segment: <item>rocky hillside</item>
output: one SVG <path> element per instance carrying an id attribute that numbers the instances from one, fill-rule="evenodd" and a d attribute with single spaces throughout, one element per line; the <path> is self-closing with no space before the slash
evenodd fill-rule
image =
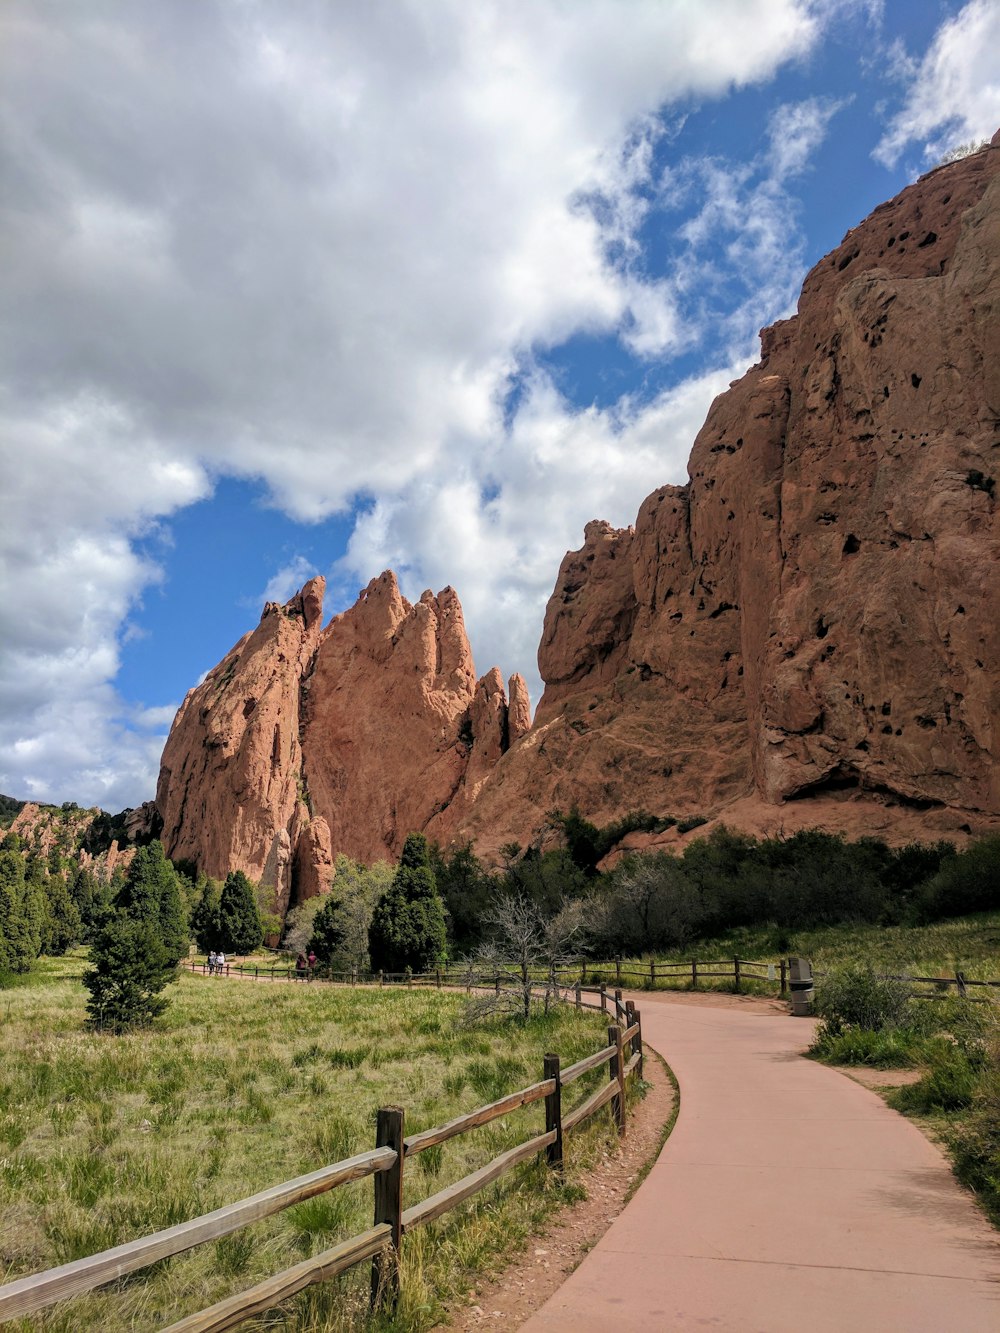
<path id="1" fill-rule="evenodd" d="M 409 829 L 472 840 L 487 854 L 511 839 L 525 844 L 543 836 L 548 810 L 573 804 L 600 824 L 639 806 L 658 814 L 697 814 L 761 832 L 814 825 L 899 839 L 1000 826 L 1000 619 L 997 481 L 1000 477 L 1000 135 L 990 148 L 930 173 L 861 223 L 807 276 L 796 316 L 762 332 L 762 361 L 716 400 L 692 450 L 688 485 L 654 490 L 628 530 L 591 522 L 582 548 L 564 559 L 546 615 L 538 662 L 546 688 L 531 727 L 522 681 L 512 678 L 509 701 L 496 671 L 476 682 L 459 604 L 450 588 L 411 607 L 388 572 L 368 586 L 356 605 L 321 630 L 322 583 L 315 580 L 285 607 L 268 606 L 260 623 L 184 702 L 165 750 L 157 800 L 168 850 L 217 875 L 234 866 L 273 880 L 285 898 L 314 892 L 337 850 L 365 859 L 396 852 Z"/>

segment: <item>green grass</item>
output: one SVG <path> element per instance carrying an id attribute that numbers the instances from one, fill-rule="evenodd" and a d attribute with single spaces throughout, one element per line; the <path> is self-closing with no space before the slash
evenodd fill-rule
<path id="1" fill-rule="evenodd" d="M 568 1063 L 603 1045 L 602 1019 L 562 1006 L 525 1024 L 464 1025 L 464 998 L 447 992 L 339 988 L 181 976 L 165 1018 L 148 1032 L 117 1037 L 85 1031 L 81 955 L 42 963 L 30 983 L 0 994 L 0 1279 L 8 1280 L 99 1251 L 200 1214 L 374 1145 L 375 1112 L 383 1104 L 403 1105 L 410 1134 L 541 1078 L 543 1053 L 555 1049 Z M 369 1179 L 317 1198 L 253 1227 L 10 1327 L 53 1330 L 159 1328 L 370 1226 L 373 1184 Z M 609 1145 L 611 1133 L 605 1115 L 570 1143 L 565 1184 L 534 1165 L 507 1179 L 407 1241 L 400 1308 L 377 1327 L 414 1331 L 431 1327 L 446 1301 L 468 1289 L 481 1269 L 494 1267 L 562 1201 L 585 1186 L 585 1165 Z M 407 1207 L 545 1127 L 540 1103 L 419 1156 L 408 1167 L 404 1194 Z M 367 1267 L 299 1297 L 285 1306 L 281 1328 L 339 1330 L 366 1326 Z M 249 1329 L 275 1326 L 273 1315 L 246 1324 Z M 584 1096 L 599 1072 L 571 1091 Z"/>

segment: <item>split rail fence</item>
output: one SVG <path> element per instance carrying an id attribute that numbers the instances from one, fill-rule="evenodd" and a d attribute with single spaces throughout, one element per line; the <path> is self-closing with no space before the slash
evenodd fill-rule
<path id="1" fill-rule="evenodd" d="M 735 993 L 742 993 L 748 982 L 774 990 L 783 998 L 789 993 L 789 959 L 769 962 L 734 958 L 717 960 L 651 961 L 642 968 L 618 958 L 609 962 L 581 962 L 571 967 L 560 967 L 533 979 L 534 985 L 568 1000 L 576 989 L 599 992 L 602 985 L 652 991 L 682 987 L 697 990 L 705 981 L 730 980 Z M 453 987 L 459 985 L 469 988 L 523 986 L 521 975 L 509 970 L 478 972 L 454 964 L 424 973 L 363 972 L 358 969 L 316 972 L 279 964 L 262 965 L 233 963 L 225 965 L 223 974 L 259 980 L 324 980 L 351 984 Z M 884 975 L 881 979 L 903 981 L 928 988 L 917 994 L 922 998 L 939 998 L 954 988 L 961 998 L 969 998 L 970 988 L 1000 989 L 1000 979 L 973 979 L 958 971 L 949 976 Z M 192 961 L 189 965 L 193 973 L 208 971 L 204 963 Z M 812 975 L 819 980 L 825 974 L 817 971 Z"/>
<path id="2" fill-rule="evenodd" d="M 446 1214 L 519 1165 L 544 1153 L 548 1168 L 562 1172 L 564 1139 L 607 1104 L 620 1136 L 626 1132 L 626 1079 L 643 1073 L 641 1013 L 618 993 L 595 992 L 601 1003 L 576 997 L 583 1007 L 612 1006 L 615 1020 L 608 1028 L 605 1047 L 563 1069 L 558 1054 L 545 1055 L 541 1080 L 434 1128 L 405 1136 L 405 1110 L 395 1106 L 378 1110 L 375 1149 L 322 1168 L 163 1231 L 0 1287 L 0 1323 L 33 1314 L 52 1304 L 80 1295 L 159 1261 L 223 1237 L 317 1195 L 370 1176 L 374 1179 L 373 1225 L 369 1229 L 250 1288 L 171 1325 L 165 1333 L 209 1333 L 230 1328 L 279 1304 L 312 1284 L 332 1279 L 363 1261 L 371 1260 L 371 1304 L 393 1301 L 398 1287 L 398 1258 L 405 1234 Z M 405 1163 L 415 1155 L 539 1101 L 544 1101 L 545 1131 L 504 1152 L 484 1166 L 429 1197 L 404 1209 Z M 608 1065 L 608 1080 L 566 1113 L 563 1109 L 563 1090 L 589 1072 Z"/>

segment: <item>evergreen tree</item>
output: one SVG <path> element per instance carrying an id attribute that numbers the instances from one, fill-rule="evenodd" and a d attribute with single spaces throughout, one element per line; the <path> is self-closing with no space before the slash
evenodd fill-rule
<path id="1" fill-rule="evenodd" d="M 422 971 L 436 964 L 445 955 L 446 931 L 444 912 L 430 864 L 427 840 L 423 834 L 412 833 L 407 836 L 400 862 L 389 888 L 376 905 L 369 933 L 369 946 L 373 968 L 394 972 L 411 968 L 415 971 Z"/>
<path id="2" fill-rule="evenodd" d="M 328 968 L 336 954 L 342 949 L 347 935 L 344 904 L 339 897 L 329 894 L 313 920 L 313 930 L 308 945 L 309 950 L 315 954 L 318 962 Z"/>
<path id="3" fill-rule="evenodd" d="M 0 851 L 0 973 L 25 971 L 31 960 L 24 961 L 21 937 L 21 897 L 24 881 L 23 860 L 17 851 Z"/>
<path id="4" fill-rule="evenodd" d="M 78 942 L 81 936 L 81 917 L 70 895 L 62 875 L 49 875 L 44 884 L 47 911 L 44 938 L 42 944 L 42 952 L 51 956 L 62 956 L 70 946 Z"/>
<path id="5" fill-rule="evenodd" d="M 94 875 L 87 867 L 80 865 L 70 879 L 68 891 L 80 917 L 83 939 L 89 938 L 95 899 L 97 895 L 98 886 Z"/>
<path id="6" fill-rule="evenodd" d="M 146 847 L 138 848 L 126 874 L 125 881 L 114 901 L 115 910 L 132 920 L 149 922 L 158 930 L 172 966 L 176 964 L 188 954 L 188 929 L 176 874 L 159 841 L 153 841 Z"/>
<path id="7" fill-rule="evenodd" d="M 221 887 L 218 881 L 206 878 L 203 883 L 191 915 L 190 925 L 191 933 L 202 953 L 207 953 L 219 946 L 221 935 L 220 907 Z"/>
<path id="8" fill-rule="evenodd" d="M 242 871 L 233 871 L 228 875 L 221 892 L 219 911 L 220 918 L 221 946 L 227 953 L 244 954 L 250 953 L 262 943 L 263 934 L 254 886 Z"/>
<path id="9" fill-rule="evenodd" d="M 150 920 L 114 916 L 98 930 L 91 949 L 92 968 L 85 972 L 83 982 L 90 994 L 87 1006 L 90 1025 L 117 1033 L 148 1025 L 166 1009 L 168 1001 L 160 993 L 177 972 L 155 922 Z"/>

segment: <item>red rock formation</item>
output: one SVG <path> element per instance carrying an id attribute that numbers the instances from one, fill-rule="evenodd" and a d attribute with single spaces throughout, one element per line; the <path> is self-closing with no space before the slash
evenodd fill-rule
<path id="1" fill-rule="evenodd" d="M 371 582 L 354 605 L 321 630 L 323 579 L 314 579 L 284 607 L 268 604 L 257 630 L 243 639 L 187 698 L 179 711 L 164 752 L 157 795 L 167 853 L 219 878 L 235 867 L 275 888 L 278 909 L 322 891 L 330 882 L 335 850 L 365 862 L 397 855 L 408 832 L 420 829 L 447 842 L 479 786 L 507 748 L 510 724 L 501 678 L 494 669 L 477 684 L 461 608 L 453 589 L 424 594 L 415 606 L 405 599 L 389 571 Z M 512 681 L 515 735 L 528 726 L 526 690 L 519 677 Z"/>
<path id="2" fill-rule="evenodd" d="M 853 832 L 980 829 L 1000 823 L 1000 699 L 996 664 L 1000 658 L 1000 533 L 996 516 L 1000 461 L 1000 154 L 997 145 L 930 174 L 873 213 L 807 276 L 796 317 L 762 332 L 762 361 L 716 400 L 692 450 L 687 486 L 660 488 L 644 502 L 633 530 L 589 523 L 583 548 L 566 556 L 548 606 L 538 661 L 546 686 L 533 727 L 497 766 L 460 831 L 484 850 L 541 836 L 547 809 L 573 804 L 600 823 L 640 807 L 664 814 L 704 813 L 761 829 L 813 823 Z"/>
<path id="3" fill-rule="evenodd" d="M 508 703 L 498 671 L 476 680 L 459 604 L 451 588 L 410 605 L 387 572 L 321 632 L 322 580 L 315 580 L 285 607 L 268 606 L 260 623 L 186 699 L 167 744 L 157 797 L 167 849 L 218 876 L 236 866 L 277 886 L 279 905 L 322 888 L 336 850 L 364 860 L 397 855 L 407 831 L 420 828 L 442 841 L 471 838 L 482 853 L 544 837 L 548 811 L 573 805 L 601 824 L 641 807 L 661 815 L 698 814 L 764 833 L 813 825 L 898 839 L 1000 826 L 999 533 L 996 513 L 1000 455 L 1000 145 L 929 174 L 870 216 L 807 276 L 796 316 L 762 332 L 762 361 L 715 401 L 693 448 L 686 487 L 663 486 L 644 501 L 633 529 L 589 523 L 582 548 L 565 556 L 546 615 L 538 662 L 546 687 L 532 726 L 523 679 L 511 677 Z"/>

